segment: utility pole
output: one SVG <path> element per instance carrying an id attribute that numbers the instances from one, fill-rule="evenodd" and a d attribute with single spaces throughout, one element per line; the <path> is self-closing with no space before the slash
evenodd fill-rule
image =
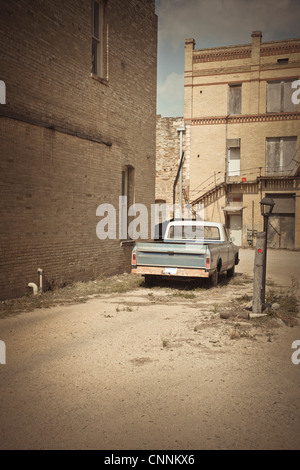
<path id="1" fill-rule="evenodd" d="M 256 248 L 255 252 L 254 267 L 253 295 L 252 312 L 256 314 L 258 313 L 262 313 L 264 300 L 263 297 L 263 284 L 264 270 L 265 254 L 266 246 L 265 248 L 266 232 L 258 232 L 257 235 Z"/>

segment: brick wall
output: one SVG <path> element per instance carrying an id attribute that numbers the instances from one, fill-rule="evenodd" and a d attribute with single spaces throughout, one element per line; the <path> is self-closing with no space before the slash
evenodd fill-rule
<path id="1" fill-rule="evenodd" d="M 149 208 L 155 198 L 156 62 L 157 18 L 154 12 L 155 0 L 111 0 L 107 3 L 108 41 L 107 45 L 108 65 L 108 80 L 100 81 L 91 77 L 91 2 L 80 0 L 48 0 L 42 3 L 36 0 L 2 2 L 0 23 L 2 55 L 0 77 L 6 83 L 6 105 L 0 105 L 1 198 L 0 295 L 1 299 L 26 294 L 28 281 L 38 283 L 37 268 L 43 268 L 46 284 L 64 284 L 74 280 L 88 280 L 100 274 L 108 275 L 129 270 L 132 245 L 120 244 L 120 240 L 99 240 L 96 235 L 96 226 L 100 219 L 96 215 L 96 208 L 103 203 L 111 203 L 118 209 L 118 199 L 122 189 L 121 175 L 123 166 L 130 165 L 135 168 L 135 202 L 142 203 Z"/>

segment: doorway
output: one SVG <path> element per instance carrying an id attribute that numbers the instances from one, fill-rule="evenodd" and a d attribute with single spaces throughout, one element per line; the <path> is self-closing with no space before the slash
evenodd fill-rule
<path id="1" fill-rule="evenodd" d="M 236 176 L 240 176 L 240 147 L 230 147 L 228 150 L 228 175 L 229 177 Z"/>
<path id="2" fill-rule="evenodd" d="M 240 214 L 228 214 L 229 222 L 229 229 L 230 237 L 234 244 L 238 246 L 242 246 L 242 214 L 238 213 Z"/>

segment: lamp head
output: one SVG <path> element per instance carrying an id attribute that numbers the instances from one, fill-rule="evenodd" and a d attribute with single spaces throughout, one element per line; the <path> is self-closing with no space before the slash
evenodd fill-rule
<path id="1" fill-rule="evenodd" d="M 263 216 L 267 216 L 271 214 L 273 210 L 275 203 L 273 199 L 269 197 L 265 197 L 260 201 L 261 209 L 261 213 Z"/>

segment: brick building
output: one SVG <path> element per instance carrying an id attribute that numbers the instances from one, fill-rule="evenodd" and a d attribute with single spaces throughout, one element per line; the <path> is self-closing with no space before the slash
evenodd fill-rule
<path id="1" fill-rule="evenodd" d="M 74 280 L 87 280 L 99 275 L 110 275 L 129 270 L 132 243 L 125 238 L 100 240 L 95 231 L 100 218 L 96 216 L 97 207 L 104 203 L 111 204 L 118 209 L 120 195 L 128 195 L 128 203 L 143 203 L 149 208 L 155 197 L 155 156 L 157 25 L 154 0 L 66 0 L 62 2 L 55 0 L 13 0 L 9 2 L 1 0 L 0 32 L 1 38 L 1 60 L 0 79 L 5 85 L 6 97 L 0 103 L 1 126 L 0 152 L 1 192 L 0 299 L 26 294 L 28 282 L 38 283 L 37 267 L 43 269 L 45 285 L 62 285 Z"/>
<path id="2" fill-rule="evenodd" d="M 252 235 L 263 229 L 259 202 L 265 196 L 272 196 L 275 204 L 269 227 L 269 245 L 278 248 L 300 248 L 300 182 L 299 171 L 300 117 L 299 92 L 297 97 L 297 81 L 300 76 L 300 38 L 263 43 L 261 31 L 253 31 L 251 44 L 196 50 L 194 39 L 187 39 L 185 45 L 185 77 L 184 124 L 190 135 L 186 150 L 189 157 L 189 173 L 186 184 L 189 188 L 189 199 L 193 206 L 204 204 L 206 218 L 225 222 L 237 244 L 247 246 L 252 243 Z"/>

